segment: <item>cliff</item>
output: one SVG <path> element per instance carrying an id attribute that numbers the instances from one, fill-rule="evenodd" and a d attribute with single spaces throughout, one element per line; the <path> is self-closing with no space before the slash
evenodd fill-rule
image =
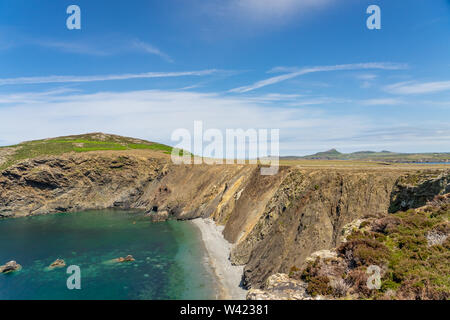
<path id="1" fill-rule="evenodd" d="M 398 167 L 382 166 L 304 166 L 300 165 L 282 166 L 276 176 L 262 176 L 257 165 L 174 165 L 165 151 L 136 149 L 130 150 L 98 150 L 86 152 L 71 152 L 53 155 L 42 155 L 21 160 L 0 171 L 0 217 L 11 217 L 107 208 L 134 208 L 146 210 L 150 220 L 159 221 L 170 219 L 191 219 L 199 217 L 209 217 L 224 227 L 223 235 L 234 245 L 229 259 L 236 265 L 245 265 L 242 283 L 249 288 L 262 288 L 271 274 L 288 273 L 294 266 L 299 268 L 305 265 L 306 258 L 313 252 L 338 246 L 341 242 L 341 234 L 344 226 L 358 218 L 379 218 L 387 215 L 390 210 L 400 207 L 404 209 L 418 207 L 436 195 L 449 192 L 450 170 L 443 167 L 428 168 L 409 166 Z"/>
<path id="2" fill-rule="evenodd" d="M 302 268 L 292 267 L 289 274 L 273 274 L 265 281 L 264 289 L 251 289 L 246 296 L 250 300 L 271 299 L 300 299 L 372 299 L 395 300 L 399 299 L 416 300 L 448 300 L 450 296 L 450 221 L 450 193 L 436 196 L 421 207 L 398 212 L 381 218 L 358 219 L 344 227 L 344 232 L 341 238 L 341 244 L 332 250 L 322 250 L 314 253 L 306 259 L 306 265 Z"/>

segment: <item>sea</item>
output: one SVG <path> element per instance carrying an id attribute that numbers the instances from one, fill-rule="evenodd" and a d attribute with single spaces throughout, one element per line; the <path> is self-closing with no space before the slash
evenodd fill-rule
<path id="1" fill-rule="evenodd" d="M 0 274 L 0 300 L 18 299 L 23 300 L 143 300 L 216 299 L 218 290 L 213 272 L 208 266 L 207 256 L 200 232 L 192 223 L 184 221 L 173 221 L 153 223 L 140 211 L 108 210 L 94 210 L 81 212 L 53 214 L 0 220 L 0 266 L 13 259 L 22 266 L 21 270 L 6 274 Z M 64 259 L 66 267 L 56 268 L 48 267 L 57 259 Z M 135 260 L 128 262 L 117 262 L 117 258 L 132 255 Z"/>

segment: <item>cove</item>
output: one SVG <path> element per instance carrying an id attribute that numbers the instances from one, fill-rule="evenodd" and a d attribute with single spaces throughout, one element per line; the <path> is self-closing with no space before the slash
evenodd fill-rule
<path id="1" fill-rule="evenodd" d="M 146 299 L 215 299 L 217 291 L 214 275 L 205 262 L 206 256 L 199 230 L 189 222 L 170 221 L 159 223 L 151 223 L 142 212 L 117 210 L 100 210 L 0 220 L 0 265 L 14 259 L 22 266 L 22 270 L 9 274 L 0 274 L 0 299 L 36 299 L 40 300 L 53 299 L 61 300 L 82 299 L 135 300 Z M 64 259 L 67 265 L 78 265 L 81 270 L 81 290 L 68 290 L 65 281 L 70 275 L 66 273 L 67 267 L 49 270 L 48 266 L 58 258 Z M 113 259 L 132 255 L 136 261 L 119 263 Z"/>

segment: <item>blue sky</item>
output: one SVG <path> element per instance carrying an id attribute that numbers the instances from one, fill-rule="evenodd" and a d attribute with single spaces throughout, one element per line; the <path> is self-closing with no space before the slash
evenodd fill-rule
<path id="1" fill-rule="evenodd" d="M 401 152 L 450 152 L 450 0 L 339 1 L 335 0 L 167 0 L 163 1 L 41 0 L 1 0 L 0 6 L 0 146 L 31 139 L 98 131 L 136 137 L 171 144 L 170 135 L 177 128 L 192 129 L 194 120 L 203 120 L 205 128 L 273 128 L 280 129 L 280 155 L 301 155 L 334 148 L 344 152 L 363 150 L 389 150 Z M 81 8 L 82 30 L 68 30 L 66 8 L 74 3 Z M 381 30 L 368 30 L 366 9 L 371 3 L 381 7 Z"/>

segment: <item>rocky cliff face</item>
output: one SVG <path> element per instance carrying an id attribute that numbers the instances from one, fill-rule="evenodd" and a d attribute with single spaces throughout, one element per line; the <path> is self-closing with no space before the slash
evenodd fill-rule
<path id="1" fill-rule="evenodd" d="M 257 288 L 263 287 L 268 277 L 277 273 L 288 273 L 293 266 L 300 267 L 304 264 L 305 258 L 315 251 L 334 247 L 339 244 L 343 226 L 358 218 L 377 217 L 385 215 L 392 206 L 415 197 L 417 203 L 430 196 L 442 193 L 449 189 L 449 170 L 419 171 L 415 169 L 392 169 L 379 167 L 370 169 L 281 167 L 276 176 L 261 176 L 258 165 L 173 165 L 168 157 L 140 150 L 122 152 L 118 151 L 79 153 L 42 157 L 23 161 L 2 171 L 0 175 L 0 217 L 12 217 L 115 207 L 122 208 L 136 208 L 146 210 L 151 220 L 158 221 L 169 219 L 189 219 L 209 216 L 224 227 L 224 237 L 234 245 L 230 258 L 234 264 L 245 265 L 243 280 L 248 287 Z M 424 189 L 428 195 L 421 195 Z"/>
<path id="2" fill-rule="evenodd" d="M 250 289 L 246 299 L 256 300 L 267 299 L 276 300 L 341 299 L 424 300 L 448 300 L 450 296 L 450 266 L 448 262 L 450 258 L 450 193 L 443 195 L 438 195 L 421 207 L 398 212 L 379 218 L 358 219 L 343 227 L 345 231 L 341 238 L 341 244 L 332 250 L 323 250 L 315 252 L 306 259 L 306 265 L 302 268 L 291 268 L 289 274 L 274 274 L 267 279 L 263 289 Z"/>
<path id="3" fill-rule="evenodd" d="M 245 283 L 253 287 L 258 287 L 272 274 L 279 272 L 287 273 L 293 266 L 300 267 L 305 259 L 314 251 L 334 247 L 338 243 L 343 226 L 355 219 L 367 216 L 380 216 L 386 213 L 389 206 L 389 199 L 390 193 L 398 177 L 398 173 L 386 172 L 371 172 L 324 170 L 304 170 L 292 169 L 266 207 L 258 222 L 249 235 L 235 246 L 232 255 L 232 260 L 237 263 L 246 264 L 244 275 Z"/>
<path id="4" fill-rule="evenodd" d="M 24 161 L 1 172 L 0 177 L 0 217 L 15 217 L 51 213 L 115 207 L 145 207 L 145 203 L 139 201 L 140 197 L 149 185 L 163 175 L 164 164 L 159 159 L 148 159 L 118 154 L 114 156 L 98 154 L 72 154 L 56 157 L 46 157 Z"/>

